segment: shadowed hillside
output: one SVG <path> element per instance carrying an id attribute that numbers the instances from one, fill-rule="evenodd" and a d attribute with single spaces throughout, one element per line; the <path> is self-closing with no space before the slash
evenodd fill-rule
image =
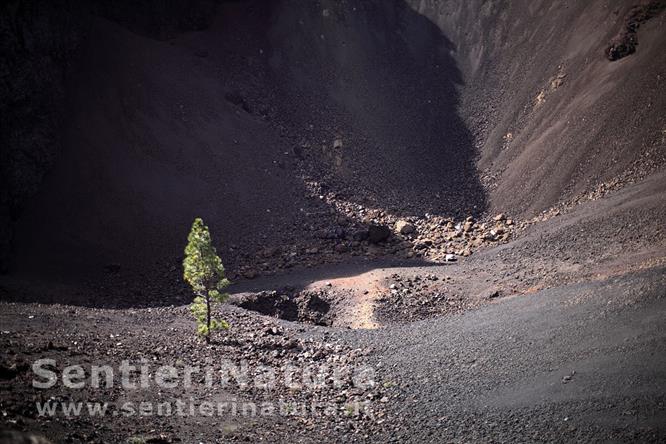
<path id="1" fill-rule="evenodd" d="M 218 5 L 217 14 L 204 31 L 180 33 L 164 40 L 136 27 L 154 30 L 155 26 L 120 19 L 91 16 L 85 42 L 67 83 L 66 121 L 63 134 L 64 149 L 38 195 L 30 201 L 17 228 L 18 269 L 61 272 L 70 267 L 100 269 L 107 263 L 177 263 L 188 223 L 197 215 L 204 217 L 218 234 L 231 264 L 251 259 L 253 251 L 318 236 L 329 220 L 335 226 L 336 212 L 310 196 L 306 183 L 332 190 L 347 200 L 399 212 L 453 215 L 481 214 L 486 202 L 475 172 L 471 135 L 458 114 L 457 89 L 463 86 L 448 40 L 432 23 L 400 2 L 368 2 L 325 5 L 286 3 L 269 7 L 262 3 L 244 2 Z"/>
<path id="2" fill-rule="evenodd" d="M 44 39 L 9 40 L 8 53 L 27 68 L 21 91 L 6 89 L 8 109 L 31 115 L 25 104 L 47 98 L 50 105 L 42 108 L 45 118 L 4 123 L 5 156 L 6 182 L 3 209 L 5 245 L 13 237 L 10 263 L 14 271 L 31 273 L 100 272 L 109 264 L 167 270 L 179 263 L 184 235 L 194 216 L 204 217 L 218 237 L 227 264 L 241 275 L 253 276 L 256 271 L 303 265 L 302 255 L 310 254 L 308 264 L 317 264 L 319 256 L 374 255 L 375 250 L 357 250 L 369 224 L 386 223 L 385 218 L 435 216 L 457 220 L 502 212 L 526 219 L 550 207 L 570 203 L 637 181 L 664 166 L 664 155 L 663 72 L 664 15 L 655 7 L 636 32 L 640 42 L 633 54 L 613 62 L 606 55 L 608 46 L 635 14 L 624 2 L 575 4 L 515 1 L 508 4 L 392 1 L 286 2 L 195 2 L 186 6 L 147 3 L 138 9 L 124 3 L 96 2 L 87 9 L 65 2 L 56 16 L 45 6 L 29 7 L 17 1 L 5 22 L 6 33 L 19 28 L 26 35 L 45 35 L 66 25 L 73 32 L 68 42 L 49 46 Z M 60 88 L 46 94 L 38 69 Z M 34 62 L 43 53 L 55 55 L 52 64 L 40 66 Z M 380 253 L 391 254 L 406 247 L 397 242 Z"/>

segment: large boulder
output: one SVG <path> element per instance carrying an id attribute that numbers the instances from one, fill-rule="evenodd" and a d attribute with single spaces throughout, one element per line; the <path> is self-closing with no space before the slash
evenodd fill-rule
<path id="1" fill-rule="evenodd" d="M 377 225 L 373 224 L 368 227 L 368 240 L 372 243 L 376 244 L 384 241 L 389 238 L 391 234 L 391 230 L 386 226 L 382 225 Z"/>
<path id="2" fill-rule="evenodd" d="M 413 233 L 415 230 L 415 226 L 411 223 L 407 221 L 403 220 L 401 220 L 397 222 L 395 226 L 398 233 L 405 235 Z"/>

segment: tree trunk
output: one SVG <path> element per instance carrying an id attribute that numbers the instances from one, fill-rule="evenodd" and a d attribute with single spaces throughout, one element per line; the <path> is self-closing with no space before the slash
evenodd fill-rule
<path id="1" fill-rule="evenodd" d="M 210 342 L 211 316 L 210 299 L 210 295 L 207 294 L 206 297 L 207 317 L 207 332 L 205 338 L 206 342 L 208 343 Z"/>

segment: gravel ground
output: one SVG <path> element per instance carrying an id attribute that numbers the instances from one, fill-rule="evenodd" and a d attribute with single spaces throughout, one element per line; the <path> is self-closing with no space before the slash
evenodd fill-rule
<path id="1" fill-rule="evenodd" d="M 116 309 L 19 302 L 32 300 L 24 281 L 3 280 L 0 313 L 2 353 L 0 387 L 0 420 L 3 428 L 43 434 L 56 442 L 124 442 L 136 436 L 147 442 L 417 442 L 662 441 L 666 439 L 665 374 L 666 267 L 663 235 L 658 228 L 666 221 L 661 198 L 665 178 L 656 177 L 597 201 L 580 205 L 569 212 L 530 225 L 512 241 L 451 264 L 358 261 L 241 282 L 231 288 L 236 299 L 262 293 L 261 311 L 269 315 L 231 305 L 220 306 L 220 315 L 233 325 L 208 346 L 196 339 L 186 304 L 169 304 L 174 298 L 166 294 L 163 304 Z M 200 386 L 131 392 L 115 387 L 109 390 L 34 389 L 31 362 L 46 357 L 57 359 L 59 372 L 67 364 L 117 363 L 144 359 L 153 364 L 182 366 L 212 363 L 218 372 L 223 359 L 281 369 L 292 364 L 372 369 L 372 384 L 360 388 L 348 377 L 342 385 L 297 391 L 280 385 L 272 389 Z M 124 401 L 141 399 L 152 403 L 185 398 L 196 403 L 234 399 L 245 402 L 291 402 L 333 406 L 334 415 L 314 414 L 240 416 L 227 413 L 213 417 L 128 417 L 118 414 L 108 417 L 45 418 L 37 415 L 36 401 L 110 401 L 117 412 Z M 32 291 L 49 291 L 48 298 L 56 300 L 72 287 L 33 287 Z M 326 322 L 315 315 L 326 305 Z M 274 289 L 278 310 L 270 304 Z"/>
<path id="2" fill-rule="evenodd" d="M 393 419 L 384 431 L 381 440 L 397 442 L 489 441 L 500 442 L 549 441 L 660 441 L 666 438 L 666 321 L 666 280 L 663 267 L 631 276 L 546 290 L 527 297 L 511 298 L 464 315 L 421 322 L 362 335 L 359 339 L 376 348 L 376 363 L 386 369 L 386 378 L 396 384 L 395 396 L 388 405 Z"/>

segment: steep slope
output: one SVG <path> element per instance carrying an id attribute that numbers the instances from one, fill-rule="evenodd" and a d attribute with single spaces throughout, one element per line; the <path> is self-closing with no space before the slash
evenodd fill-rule
<path id="1" fill-rule="evenodd" d="M 235 272 L 264 260 L 282 246 L 279 262 L 286 267 L 303 263 L 306 251 L 318 251 L 343 255 L 358 238 L 354 227 L 374 221 L 372 213 L 423 217 L 426 213 L 458 219 L 503 211 L 521 219 L 596 191 L 615 188 L 640 179 L 665 165 L 666 96 L 664 86 L 664 13 L 658 13 L 640 25 L 636 52 L 614 62 L 605 55 L 610 41 L 623 30 L 631 5 L 624 2 L 507 2 L 350 1 L 284 2 L 246 1 L 204 5 L 188 15 L 174 7 L 153 15 L 156 6 L 138 10 L 101 3 L 78 16 L 86 33 L 75 66 L 67 80 L 60 155 L 36 197 L 28 202 L 18 221 L 13 268 L 16 272 L 85 274 L 114 262 L 126 267 L 170 269 L 178 263 L 185 234 L 192 217 L 204 216 L 219 240 L 225 260 Z M 361 210 L 353 221 L 327 202 L 328 195 Z"/>
<path id="2" fill-rule="evenodd" d="M 307 4 L 286 0 L 275 6 L 269 31 L 270 68 L 279 96 L 276 118 L 287 127 L 304 148 L 307 167 L 319 166 L 317 175 L 345 198 L 401 214 L 422 214 L 426 212 L 456 216 L 479 215 L 485 210 L 485 197 L 474 166 L 475 153 L 469 128 L 459 115 L 459 91 L 464 81 L 451 51 L 452 43 L 433 23 L 401 1 L 325 2 Z M 337 147 L 329 148 L 335 140 L 339 141 Z"/>
<path id="3" fill-rule="evenodd" d="M 457 114 L 456 84 L 461 78 L 446 48 L 449 44 L 437 28 L 402 2 L 332 3 L 322 9 L 314 4 L 245 2 L 221 4 L 214 19 L 204 31 L 177 34 L 165 40 L 155 37 L 141 21 L 93 18 L 74 74 L 70 76 L 63 153 L 37 197 L 29 202 L 18 225 L 15 270 L 60 275 L 73 272 L 75 276 L 103 270 L 104 264 L 119 263 L 125 268 L 148 267 L 170 268 L 179 261 L 184 235 L 192 218 L 199 215 L 208 221 L 224 249 L 225 260 L 236 272 L 239 265 L 256 263 L 256 255 L 281 246 L 289 267 L 290 245 L 318 243 L 317 239 L 355 240 L 354 228 L 340 229 L 341 216 L 316 196 L 331 190 L 348 201 L 409 214 L 429 212 L 454 215 L 481 214 L 485 206 L 483 191 L 475 173 L 471 137 Z"/>
<path id="4" fill-rule="evenodd" d="M 269 126 L 224 99 L 228 92 L 216 73 L 216 61 L 200 57 L 182 43 L 177 45 L 139 36 L 103 19 L 95 19 L 88 38 L 87 50 L 82 54 L 81 69 L 69 82 L 69 116 L 63 139 L 65 148 L 57 164 L 47 177 L 41 192 L 28 204 L 18 230 L 18 257 L 20 266 L 59 273 L 68 268 L 100 269 L 103 264 L 117 262 L 127 264 L 177 263 L 183 239 L 194 217 L 201 216 L 208 221 L 216 236 L 227 247 L 240 244 L 250 247 L 271 237 L 269 243 L 280 244 L 280 233 L 288 233 L 292 224 L 298 223 L 300 209 L 306 206 L 304 188 L 285 169 L 284 144 Z"/>
<path id="5" fill-rule="evenodd" d="M 455 44 L 456 58 L 464 78 L 462 113 L 475 134 L 481 156 L 478 165 L 490 190 L 489 200 L 493 209 L 528 215 L 594 190 L 601 184 L 636 180 L 664 165 L 666 153 L 666 76 L 666 18 L 663 1 L 559 2 L 472 2 L 459 3 L 447 2 L 411 2 L 415 8 L 436 23 Z M 605 54 L 611 40 L 627 26 L 627 18 L 636 5 L 653 8 L 656 14 L 638 28 L 638 44 L 636 53 L 617 61 L 610 61 Z"/>

